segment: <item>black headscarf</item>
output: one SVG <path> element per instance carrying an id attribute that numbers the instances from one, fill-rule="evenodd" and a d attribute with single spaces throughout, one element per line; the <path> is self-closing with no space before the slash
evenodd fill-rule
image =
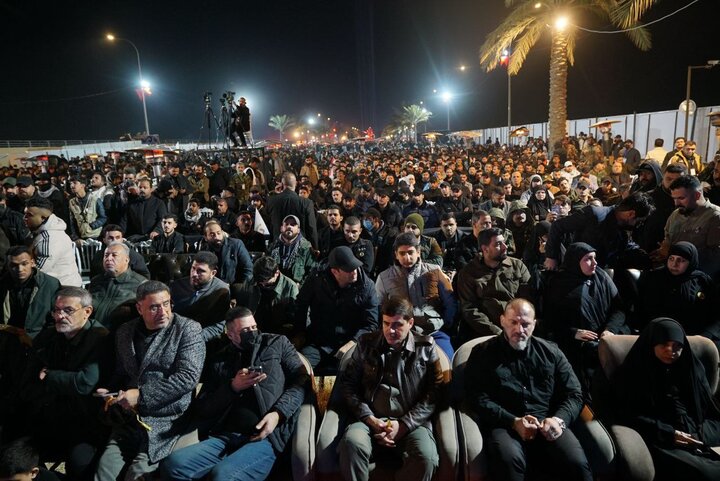
<path id="1" fill-rule="evenodd" d="M 538 186 L 531 188 L 531 194 L 528 203 L 528 209 L 530 212 L 533 219 L 537 221 L 544 220 L 551 209 L 553 202 L 544 186 Z M 546 196 L 544 200 L 540 200 L 536 198 L 536 193 L 541 190 L 546 191 Z"/>
<path id="2" fill-rule="evenodd" d="M 619 298 L 617 288 L 608 274 L 598 267 L 593 275 L 587 277 L 580 268 L 580 260 L 589 253 L 597 252 L 594 248 L 584 242 L 577 242 L 570 245 L 566 252 L 561 269 L 551 280 L 547 289 L 546 304 L 548 311 L 548 321 L 556 324 L 556 332 L 568 335 L 572 333 L 568 328 L 578 328 L 592 330 L 599 334 L 601 330 L 614 328 L 624 325 L 625 320 L 624 316 L 618 309 Z"/>
<path id="3" fill-rule="evenodd" d="M 532 265 L 545 263 L 545 255 L 539 251 L 541 237 L 549 234 L 551 223 L 545 220 L 543 220 L 534 225 L 533 232 L 532 233 L 525 250 L 523 257 L 523 261 L 528 268 Z"/>
<path id="4" fill-rule="evenodd" d="M 650 322 L 642 332 L 614 376 L 614 385 L 619 404 L 623 406 L 623 412 L 630 416 L 641 416 L 654 417 L 658 415 L 657 409 L 663 400 L 658 394 L 664 392 L 662 384 L 667 382 L 667 374 L 675 385 L 689 416 L 698 428 L 709 415 L 718 416 L 718 408 L 714 403 L 703 365 L 692 351 L 682 326 L 671 318 L 659 318 Z M 683 350 L 677 361 L 670 365 L 664 364 L 656 357 L 654 349 L 657 344 L 663 344 L 669 341 L 674 341 L 683 345 Z"/>

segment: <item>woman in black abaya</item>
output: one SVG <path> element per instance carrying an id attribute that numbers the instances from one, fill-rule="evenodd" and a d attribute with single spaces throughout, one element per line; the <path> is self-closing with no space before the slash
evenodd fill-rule
<path id="1" fill-rule="evenodd" d="M 613 383 L 618 409 L 616 414 L 619 422 L 635 429 L 644 439 L 651 453 L 658 477 L 664 479 L 711 480 L 716 481 L 720 479 L 720 457 L 709 448 L 720 445 L 720 411 L 713 399 L 703 366 L 693 353 L 681 325 L 668 317 L 654 320 L 644 329 L 615 375 Z"/>

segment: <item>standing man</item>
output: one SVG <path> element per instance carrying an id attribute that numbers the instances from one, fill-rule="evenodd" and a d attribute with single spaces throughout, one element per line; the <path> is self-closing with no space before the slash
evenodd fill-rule
<path id="1" fill-rule="evenodd" d="M 247 147 L 246 133 L 250 132 L 250 112 L 244 97 L 240 97 L 238 101 L 238 105 L 232 114 L 234 120 L 232 129 L 231 130 L 231 139 L 235 147 L 238 147 L 237 140 L 234 134 L 237 134 L 240 140 L 242 147 Z"/>
<path id="2" fill-rule="evenodd" d="M 236 479 L 259 481 L 266 479 L 278 455 L 283 452 L 295 429 L 299 408 L 305 396 L 304 387 L 307 377 L 304 367 L 295 349 L 285 336 L 260 332 L 251 311 L 243 306 L 232 309 L 226 316 L 227 337 L 229 341 L 209 363 L 206 376 L 195 406 L 201 424 L 209 424 L 210 435 L 207 439 L 171 454 L 161 465 L 162 479 L 170 481 L 189 481 L 202 478 L 212 481 L 224 481 Z"/>
<path id="3" fill-rule="evenodd" d="M 104 225 L 107 221 L 104 206 L 101 198 L 88 194 L 86 190 L 87 183 L 86 179 L 79 177 L 75 177 L 70 179 L 70 186 L 71 190 L 75 196 L 69 200 L 70 221 L 70 228 L 71 236 L 74 240 L 79 241 L 98 238 Z"/>
<path id="4" fill-rule="evenodd" d="M 62 285 L 80 287 L 83 283 L 73 254 L 75 246 L 70 238 L 66 233 L 67 225 L 63 220 L 53 214 L 53 205 L 50 200 L 40 197 L 36 197 L 26 201 L 24 220 L 26 225 L 34 235 L 32 246 L 35 251 L 35 261 L 39 270 L 59 280 Z"/>
<path id="5" fill-rule="evenodd" d="M 681 241 L 687 241 L 696 246 L 699 256 L 699 268 L 717 280 L 720 275 L 720 208 L 705 198 L 701 183 L 695 176 L 689 175 L 677 178 L 670 186 L 671 195 L 676 207 L 675 211 L 670 214 L 665 227 L 665 237 L 659 250 L 652 255 L 658 260 L 665 260 L 669 251 L 670 246 Z"/>
<path id="6" fill-rule="evenodd" d="M 286 171 L 282 176 L 281 182 L 283 189 L 281 193 L 271 196 L 268 200 L 266 211 L 270 218 L 270 223 L 268 226 L 271 232 L 271 238 L 277 238 L 280 232 L 282 222 L 289 214 L 298 217 L 303 235 L 311 244 L 316 249 L 318 245 L 318 238 L 314 205 L 311 200 L 302 198 L 295 192 L 297 182 L 295 174 Z"/>
<path id="7" fill-rule="evenodd" d="M 211 197 L 219 196 L 225 188 L 230 185 L 231 178 L 229 173 L 225 168 L 221 167 L 219 160 L 214 157 L 210 162 L 210 169 L 212 173 L 209 178 L 209 188 L 208 192 Z"/>
<path id="8" fill-rule="evenodd" d="M 343 218 L 340 207 L 335 204 L 330 204 L 325 210 L 325 214 L 328 225 L 320 230 L 319 235 L 319 259 L 325 259 L 333 248 L 342 243 L 343 237 L 343 231 L 342 224 Z"/>
<path id="9" fill-rule="evenodd" d="M 476 346 L 468 359 L 466 370 L 466 401 L 476 414 L 489 448 L 488 457 L 490 472 L 494 480 L 523 481 L 530 470 L 538 470 L 556 475 L 556 479 L 590 481 L 593 477 L 587 458 L 577 438 L 567 427 L 577 419 L 583 404 L 580 384 L 565 356 L 556 345 L 532 336 L 536 323 L 534 307 L 527 301 L 519 298 L 508 303 L 500 319 L 502 330 L 498 335 Z M 547 462 L 528 465 L 528 458 L 533 459 L 530 453 Z"/>
<path id="10" fill-rule="evenodd" d="M 407 299 L 393 297 L 382 304 L 382 330 L 362 335 L 339 382 L 343 401 L 351 416 L 351 423 L 345 431 L 338 449 L 341 474 L 346 481 L 367 481 L 369 477 L 369 461 L 374 453 L 377 457 L 382 454 L 403 459 L 402 479 L 409 481 L 430 481 L 439 463 L 439 459 L 430 421 L 437 405 L 442 376 L 442 370 L 432 338 L 413 333 L 413 307 Z"/>
<path id="11" fill-rule="evenodd" d="M 108 407 L 128 421 L 113 429 L 110 439 L 99 461 L 95 481 L 115 481 L 123 470 L 127 467 L 126 479 L 135 480 L 157 469 L 159 461 L 169 455 L 184 429 L 183 415 L 189 406 L 200 376 L 205 358 L 205 345 L 202 338 L 200 324 L 173 313 L 170 291 L 166 285 L 157 281 L 148 281 L 137 288 L 137 309 L 141 316 L 122 325 L 116 333 L 116 371 L 108 386 L 119 393 L 108 401 Z M 97 393 L 108 397 L 110 389 L 100 388 Z"/>

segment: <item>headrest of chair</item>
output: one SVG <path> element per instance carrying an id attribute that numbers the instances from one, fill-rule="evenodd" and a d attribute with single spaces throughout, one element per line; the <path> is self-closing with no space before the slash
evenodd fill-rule
<path id="1" fill-rule="evenodd" d="M 618 366 L 622 364 L 631 348 L 634 344 L 638 337 L 634 335 L 614 335 L 605 337 L 600 340 L 598 353 L 601 366 L 607 378 L 611 379 Z M 688 340 L 690 347 L 703 365 L 712 393 L 718 389 L 720 355 L 717 348 L 712 341 L 702 336 L 688 336 Z"/>
<path id="2" fill-rule="evenodd" d="M 453 357 L 452 363 L 453 369 L 457 368 L 457 367 L 466 363 L 474 347 L 481 343 L 486 341 L 491 338 L 496 336 L 484 336 L 468 341 L 458 348 Z"/>

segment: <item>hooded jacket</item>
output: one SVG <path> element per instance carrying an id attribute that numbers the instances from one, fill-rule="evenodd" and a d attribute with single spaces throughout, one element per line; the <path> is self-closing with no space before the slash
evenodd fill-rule
<path id="1" fill-rule="evenodd" d="M 63 286 L 82 286 L 82 281 L 74 254 L 75 250 L 75 245 L 66 233 L 67 225 L 64 221 L 52 213 L 36 232 L 32 244 L 36 254 L 36 263 L 39 270 L 58 279 Z"/>

